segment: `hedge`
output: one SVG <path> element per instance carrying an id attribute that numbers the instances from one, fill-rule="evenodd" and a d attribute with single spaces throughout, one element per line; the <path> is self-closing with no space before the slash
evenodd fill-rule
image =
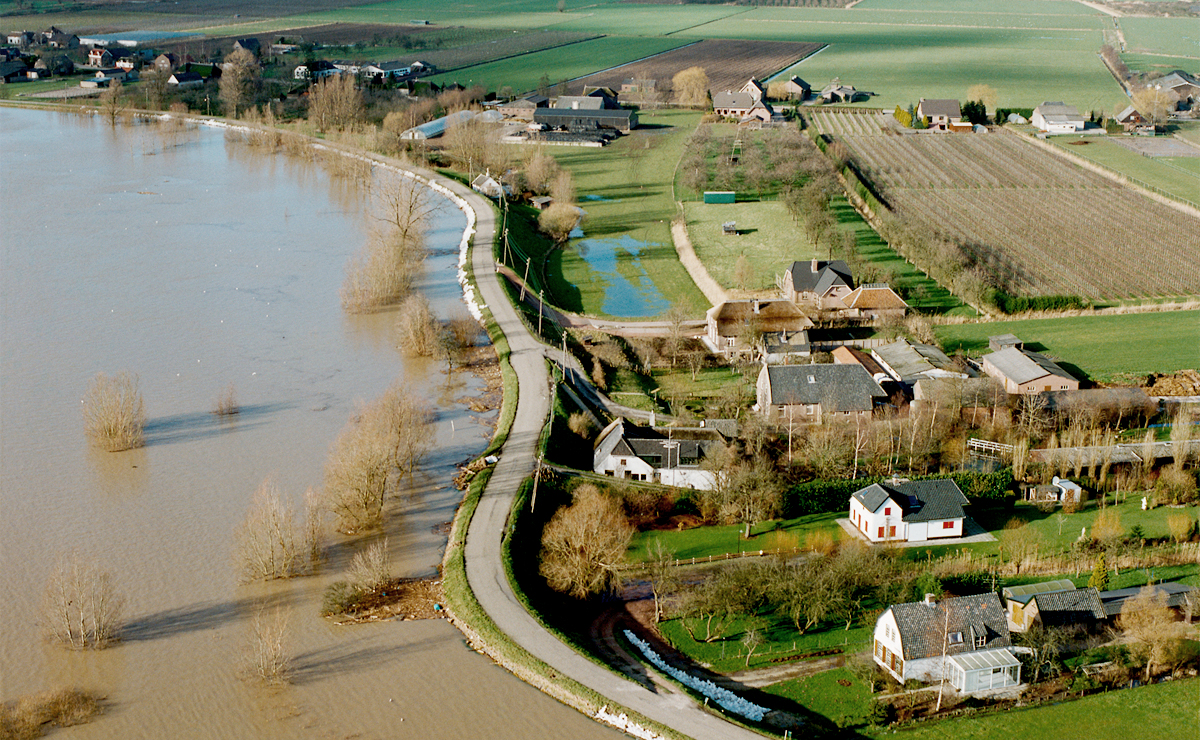
<path id="1" fill-rule="evenodd" d="M 992 303 L 1006 314 L 1014 314 L 1029 311 L 1052 311 L 1082 309 L 1088 306 L 1087 302 L 1079 296 L 1061 295 L 1018 297 L 1012 296 L 1002 291 L 997 290 L 992 293 Z"/>
<path id="2" fill-rule="evenodd" d="M 784 493 L 782 508 L 783 518 L 792 518 L 812 514 L 837 512 L 847 510 L 849 498 L 853 493 L 872 484 L 890 480 L 884 477 L 868 477 L 857 479 L 817 479 L 799 484 Z M 974 503 L 989 501 L 1003 501 L 1013 488 L 1014 478 L 1010 468 L 991 473 L 964 472 L 947 475 L 925 476 L 912 476 L 912 480 L 947 478 L 953 479 L 966 496 Z"/>

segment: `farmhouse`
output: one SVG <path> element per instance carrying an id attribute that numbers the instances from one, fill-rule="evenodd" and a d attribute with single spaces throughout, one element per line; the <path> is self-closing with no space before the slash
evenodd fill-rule
<path id="1" fill-rule="evenodd" d="M 1016 347 L 1009 348 L 982 356 L 981 366 L 985 373 L 1003 383 L 1006 392 L 1010 394 L 1031 393 L 1064 390 L 1078 390 L 1079 382 L 1056 363 L 1043 355 Z"/>
<path id="2" fill-rule="evenodd" d="M 801 101 L 806 100 L 811 94 L 811 85 L 797 76 L 793 76 L 789 79 L 777 87 L 778 91 L 787 99 Z"/>
<path id="3" fill-rule="evenodd" d="M 788 301 L 751 299 L 725 301 L 709 309 L 706 313 L 706 342 L 714 352 L 728 356 L 733 356 L 754 351 L 753 337 L 755 333 L 776 332 L 797 332 L 812 327 L 813 323 L 798 306 Z"/>
<path id="4" fill-rule="evenodd" d="M 1072 133 L 1084 130 L 1085 126 L 1085 120 L 1075 107 L 1067 105 L 1062 102 L 1053 102 L 1047 101 L 1035 108 L 1032 117 L 1032 124 L 1040 130 L 1049 133 Z"/>
<path id="5" fill-rule="evenodd" d="M 867 94 L 856 90 L 853 86 L 843 85 L 836 79 L 824 88 L 823 88 L 819 94 L 821 101 L 826 104 L 839 103 L 851 103 L 857 100 L 868 98 Z"/>
<path id="6" fill-rule="evenodd" d="M 807 423 L 817 423 L 837 419 L 869 418 L 878 399 L 886 398 L 884 391 L 865 369 L 858 365 L 810 364 L 806 365 L 765 365 L 760 372 L 756 384 L 757 411 L 768 418 L 779 420 L 783 419 Z"/>
<path id="7" fill-rule="evenodd" d="M 503 196 L 511 196 L 512 192 L 510 187 L 501 183 L 487 172 L 479 175 L 472 181 L 471 188 L 484 195 L 490 198 L 498 199 Z"/>
<path id="8" fill-rule="evenodd" d="M 871 355 L 893 379 L 910 386 L 922 378 L 967 378 L 972 374 L 955 366 L 954 362 L 939 349 L 931 345 L 915 343 L 902 338 L 893 342 L 872 349 Z"/>
<path id="9" fill-rule="evenodd" d="M 768 123 L 773 115 L 773 109 L 760 98 L 746 92 L 723 91 L 713 95 L 714 112 L 718 115 L 741 119 L 754 118 Z"/>
<path id="10" fill-rule="evenodd" d="M 839 311 L 839 317 L 861 319 L 873 321 L 892 318 L 899 319 L 904 317 L 909 307 L 907 303 L 885 283 L 871 283 L 858 286 L 842 299 L 846 309 Z"/>
<path id="11" fill-rule="evenodd" d="M 363 65 L 361 69 L 362 73 L 368 77 L 382 81 L 390 79 L 398 79 L 410 76 L 412 69 L 411 65 L 398 61 L 393 60 L 385 62 Z"/>
<path id="12" fill-rule="evenodd" d="M 17 47 L 24 48 L 34 43 L 35 36 L 34 32 L 24 31 L 7 34 L 6 43 Z"/>
<path id="13" fill-rule="evenodd" d="M 152 64 L 158 71 L 168 73 L 174 70 L 179 62 L 179 58 L 174 53 L 163 53 L 154 58 Z"/>
<path id="14" fill-rule="evenodd" d="M 962 118 L 959 100 L 950 99 L 929 99 L 921 98 L 916 111 L 918 117 L 929 119 L 930 129 L 945 131 L 953 124 L 961 124 Z"/>
<path id="15" fill-rule="evenodd" d="M 1148 121 L 1134 106 L 1130 105 L 1114 116 L 1113 120 L 1121 124 L 1124 131 L 1129 132 L 1134 131 L 1146 125 Z"/>
<path id="16" fill-rule="evenodd" d="M 257 56 L 261 53 L 261 44 L 258 38 L 251 37 L 234 40 L 233 49 L 235 51 L 242 50 L 247 51 Z"/>
<path id="17" fill-rule="evenodd" d="M 760 357 L 765 365 L 786 364 L 792 360 L 811 356 L 811 347 L 807 331 L 783 331 L 763 332 L 760 347 Z"/>
<path id="18" fill-rule="evenodd" d="M 850 497 L 849 510 L 850 522 L 872 543 L 894 541 L 917 542 L 958 538 L 963 535 L 965 514 L 962 508 L 970 503 L 954 481 L 949 479 L 877 483 L 857 491 Z"/>
<path id="19" fill-rule="evenodd" d="M 293 70 L 293 75 L 294 79 L 305 80 L 318 80 L 339 74 L 341 71 L 333 64 L 326 60 L 314 60 L 313 62 L 299 65 Z"/>
<path id="20" fill-rule="evenodd" d="M 80 41 L 77 35 L 66 33 L 56 27 L 52 26 L 41 34 L 43 43 L 54 49 L 74 49 L 79 47 Z"/>
<path id="21" fill-rule="evenodd" d="M 498 105 L 496 111 L 507 117 L 533 122 L 534 112 L 537 108 L 547 107 L 549 103 L 548 97 L 540 95 L 531 95 Z"/>
<path id="22" fill-rule="evenodd" d="M 667 436 L 653 428 L 627 426 L 624 419 L 617 418 L 602 431 L 594 447 L 593 456 L 593 472 L 617 478 L 660 483 L 671 486 L 701 490 L 709 490 L 715 485 L 715 473 L 701 468 L 704 459 L 724 442 L 714 429 L 670 429 Z"/>
<path id="23" fill-rule="evenodd" d="M 640 96 L 656 94 L 657 89 L 657 80 L 648 78 L 626 78 L 622 83 L 619 90 L 619 95 L 623 96 L 630 95 Z"/>
<path id="24" fill-rule="evenodd" d="M 780 286 L 784 297 L 792 302 L 808 304 L 820 309 L 840 309 L 846 307 L 843 300 L 853 289 L 853 279 L 849 268 L 843 260 L 823 261 L 814 259 L 808 262 L 793 262 L 790 268 L 783 274 Z"/>
<path id="25" fill-rule="evenodd" d="M 945 679 L 960 693 L 968 694 L 991 689 L 1020 685 L 1020 664 L 1010 649 L 1011 643 L 999 597 L 994 593 L 935 600 L 932 594 L 926 595 L 925 601 L 891 605 L 878 619 L 874 632 L 874 661 L 902 683 L 911 679 L 929 683 Z"/>
<path id="26" fill-rule="evenodd" d="M 193 72 L 175 72 L 168 79 L 167 84 L 174 86 L 179 89 L 202 86 L 205 81 L 201 75 Z"/>
<path id="27" fill-rule="evenodd" d="M 1181 70 L 1176 70 L 1170 73 L 1152 81 L 1151 84 L 1171 91 L 1176 97 L 1180 104 L 1185 106 L 1200 101 L 1200 82 L 1193 76 Z"/>

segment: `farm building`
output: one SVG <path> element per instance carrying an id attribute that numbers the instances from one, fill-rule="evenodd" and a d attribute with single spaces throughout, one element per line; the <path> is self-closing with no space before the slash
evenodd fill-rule
<path id="1" fill-rule="evenodd" d="M 913 386 L 913 405 L 936 405 L 945 409 L 959 409 L 961 416 L 978 418 L 979 414 L 993 414 L 998 407 L 1005 404 L 1007 396 L 1000 384 L 990 377 L 962 378 L 925 378 L 917 379 Z"/>
<path id="2" fill-rule="evenodd" d="M 711 429 L 670 429 L 666 436 L 654 428 L 639 427 L 627 425 L 624 419 L 618 418 L 602 431 L 594 447 L 593 456 L 593 469 L 595 473 L 617 478 L 660 483 L 664 485 L 701 490 L 710 490 L 716 483 L 715 472 L 701 468 L 703 460 L 724 443 L 719 433 Z"/>
<path id="3" fill-rule="evenodd" d="M 774 113 L 770 106 L 761 99 L 750 93 L 744 92 L 722 91 L 713 95 L 713 102 L 714 112 L 718 115 L 741 119 L 754 118 L 766 122 L 770 121 Z"/>
<path id="4" fill-rule="evenodd" d="M 1062 102 L 1054 102 L 1046 101 L 1034 109 L 1031 121 L 1033 125 L 1043 132 L 1052 133 L 1071 133 L 1082 131 L 1085 127 L 1085 119 L 1074 106 L 1069 106 Z"/>
<path id="5" fill-rule="evenodd" d="M 1067 390 L 1078 390 L 1079 382 L 1056 363 L 1044 355 L 1015 347 L 1010 347 L 1001 351 L 983 355 L 981 365 L 984 372 L 1002 382 L 1007 393 L 1014 394 Z"/>
<path id="6" fill-rule="evenodd" d="M 859 365 L 813 364 L 809 365 L 793 365 L 765 366 L 761 369 L 756 384 L 757 411 L 762 415 L 775 420 L 786 419 L 806 423 L 819 423 L 835 419 L 870 418 L 877 401 L 887 398 L 884 391 L 865 369 Z"/>
<path id="7" fill-rule="evenodd" d="M 504 116 L 527 121 L 533 121 L 534 111 L 539 108 L 547 107 L 549 103 L 549 98 L 541 95 L 530 95 L 497 106 L 496 110 Z"/>
<path id="8" fill-rule="evenodd" d="M 765 365 L 786 364 L 792 360 L 811 356 L 811 346 L 806 330 L 794 331 L 763 332 L 761 342 L 761 358 Z"/>
<path id="9" fill-rule="evenodd" d="M 605 100 L 599 97 L 579 96 L 560 96 L 554 102 L 553 108 L 564 110 L 588 110 L 592 111 L 606 109 Z"/>
<path id="10" fill-rule="evenodd" d="M 865 93 L 857 90 L 852 86 L 843 85 L 836 79 L 820 91 L 819 96 L 823 103 L 827 104 L 840 103 L 850 103 L 870 97 Z"/>
<path id="11" fill-rule="evenodd" d="M 929 120 L 930 129 L 946 131 L 953 124 L 961 124 L 962 118 L 959 100 L 950 99 L 929 99 L 921 98 L 917 107 L 917 116 Z"/>
<path id="12" fill-rule="evenodd" d="M 619 92 L 620 95 L 641 95 L 654 94 L 657 90 L 657 80 L 648 78 L 626 78 L 622 83 Z"/>
<path id="13" fill-rule="evenodd" d="M 374 64 L 369 64 L 362 66 L 361 71 L 365 76 L 382 80 L 403 78 L 412 75 L 412 69 L 411 65 L 398 61 L 388 61 Z"/>
<path id="14" fill-rule="evenodd" d="M 793 76 L 777 87 L 779 91 L 787 98 L 785 99 L 800 101 L 806 100 L 811 94 L 811 85 L 797 76 Z"/>
<path id="15" fill-rule="evenodd" d="M 1170 90 L 1174 94 L 1181 105 L 1185 106 L 1200 101 L 1200 80 L 1181 70 L 1176 70 L 1150 82 L 1150 84 Z"/>
<path id="16" fill-rule="evenodd" d="M 842 345 L 833 349 L 831 355 L 834 363 L 846 365 L 853 364 L 860 365 L 869 372 L 877 383 L 890 382 L 891 378 L 885 370 L 868 354 L 852 347 Z"/>
<path id="17" fill-rule="evenodd" d="M 447 129 L 457 124 L 472 120 L 475 116 L 475 112 L 468 110 L 462 110 L 434 120 L 408 130 L 402 133 L 400 138 L 404 140 L 424 140 L 442 136 Z"/>
<path id="18" fill-rule="evenodd" d="M 1028 489 L 1026 493 L 1026 499 L 1035 502 L 1082 503 L 1083 491 L 1079 485 L 1069 480 L 1060 478 L 1054 475 L 1051 483 L 1034 486 Z"/>
<path id="19" fill-rule="evenodd" d="M 754 299 L 725 301 L 709 309 L 706 313 L 706 331 L 705 340 L 713 352 L 727 356 L 734 356 L 753 351 L 752 336 L 753 332 L 794 332 L 813 327 L 813 322 L 794 304 L 785 300 L 764 300 Z"/>
<path id="20" fill-rule="evenodd" d="M 578 130 L 611 129 L 623 132 L 627 132 L 637 127 L 638 119 L 635 112 L 627 109 L 611 110 L 569 110 L 546 108 L 536 108 L 534 112 L 533 121 L 551 128 L 564 129 L 573 131 Z"/>
<path id="21" fill-rule="evenodd" d="M 843 260 L 823 261 L 814 259 L 806 262 L 795 261 L 781 278 L 779 283 L 784 297 L 793 302 L 808 304 L 820 309 L 836 309 L 844 307 L 843 299 L 850 293 L 853 287 L 853 279 L 849 268 Z"/>
<path id="22" fill-rule="evenodd" d="M 1112 118 L 1121 125 L 1126 132 L 1134 131 L 1148 123 L 1147 119 L 1131 104 Z"/>
<path id="23" fill-rule="evenodd" d="M 1179 611 L 1186 611 L 1190 603 L 1193 614 L 1200 612 L 1200 589 L 1181 583 L 1161 583 L 1153 586 L 1157 597 L 1164 599 L 1167 607 Z M 1143 587 L 1127 588 L 1100 592 L 1099 596 L 1107 619 L 1118 617 L 1125 612 L 1131 600 L 1138 596 Z"/>
<path id="24" fill-rule="evenodd" d="M 258 38 L 251 37 L 234 40 L 233 51 L 242 50 L 252 53 L 257 57 L 261 52 L 261 43 Z"/>
<path id="25" fill-rule="evenodd" d="M 998 352 L 1009 347 L 1023 348 L 1023 341 L 1019 339 L 1016 335 L 1010 333 L 1008 334 L 988 336 L 989 349 L 994 352 Z"/>
<path id="26" fill-rule="evenodd" d="M 911 386 L 918 380 L 926 378 L 971 378 L 971 373 L 956 366 L 952 360 L 935 346 L 917 343 L 902 338 L 893 342 L 872 349 L 871 355 L 893 379 Z"/>
<path id="27" fill-rule="evenodd" d="M 908 310 L 908 304 L 885 283 L 872 283 L 858 286 L 842 299 L 846 309 L 839 311 L 839 317 L 872 320 L 878 320 L 890 318 L 903 318 Z"/>
<path id="28" fill-rule="evenodd" d="M 854 492 L 849 501 L 849 522 L 871 543 L 895 541 L 918 542 L 959 538 L 964 534 L 965 507 L 970 503 L 952 479 L 876 483 Z"/>
<path id="29" fill-rule="evenodd" d="M 910 679 L 930 683 L 945 679 L 959 692 L 965 694 L 1020 684 L 1020 664 L 1011 651 L 1011 642 L 999 598 L 995 593 L 936 600 L 932 594 L 926 595 L 925 601 L 891 605 L 878 619 L 874 631 L 874 661 L 902 683 Z"/>
<path id="30" fill-rule="evenodd" d="M 471 183 L 471 188 L 484 195 L 490 198 L 497 199 L 503 196 L 512 196 L 512 189 L 507 185 L 502 183 L 488 173 L 479 174 Z"/>

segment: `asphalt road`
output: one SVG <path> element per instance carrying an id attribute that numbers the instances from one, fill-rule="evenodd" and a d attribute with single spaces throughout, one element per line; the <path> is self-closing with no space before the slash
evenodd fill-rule
<path id="1" fill-rule="evenodd" d="M 505 575 L 501 558 L 501 545 L 513 499 L 522 481 L 534 471 L 537 441 L 550 409 L 550 381 L 545 362 L 544 346 L 528 332 L 501 288 L 491 250 L 495 227 L 492 207 L 483 197 L 458 184 L 436 178 L 470 203 L 477 215 L 475 245 L 470 254 L 480 298 L 486 304 L 510 343 L 512 364 L 519 380 L 519 398 L 513 427 L 468 530 L 465 551 L 467 578 L 478 601 L 498 627 L 518 645 L 556 670 L 621 705 L 698 740 L 724 740 L 762 737 L 703 711 L 692 699 L 680 693 L 654 693 L 591 662 L 547 632 L 518 602 Z"/>

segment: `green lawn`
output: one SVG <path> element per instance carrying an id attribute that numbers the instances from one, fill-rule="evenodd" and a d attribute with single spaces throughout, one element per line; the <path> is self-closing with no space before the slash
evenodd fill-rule
<path id="1" fill-rule="evenodd" d="M 659 625 L 660 633 L 675 648 L 697 662 L 725 674 L 747 669 L 746 650 L 740 641 L 749 629 L 757 629 L 764 641 L 750 658 L 749 669 L 761 668 L 778 664 L 771 661 L 782 657 L 809 654 L 840 647 L 846 655 L 863 651 L 869 645 L 874 625 L 857 623 L 848 630 L 844 629 L 844 623 L 829 622 L 802 634 L 797 632 L 793 624 L 788 618 L 775 614 L 766 614 L 760 616 L 744 617 L 734 621 L 724 633 L 724 637 L 710 642 L 704 642 L 704 625 L 698 620 L 692 625 L 699 639 L 694 641 L 679 619 L 666 620 Z"/>
<path id="2" fill-rule="evenodd" d="M 982 717 L 973 717 L 922 724 L 903 731 L 899 736 L 908 740 L 1009 740 L 1022 737 L 1031 740 L 1084 737 L 1090 740 L 1177 740 L 1194 734 L 1200 706 L 1200 680 L 1190 679 L 1094 695 L 1079 700 L 1046 706 L 1011 710 Z M 897 737 L 894 730 L 881 730 L 875 737 Z"/>
<path id="3" fill-rule="evenodd" d="M 786 698 L 814 713 L 827 718 L 839 726 L 847 727 L 867 724 L 874 701 L 874 697 L 868 687 L 860 681 L 846 668 L 837 668 L 807 677 L 780 682 L 763 689 L 767 693 Z"/>
<path id="4" fill-rule="evenodd" d="M 1200 313 L 1193 311 L 1168 312 L 1023 320 L 940 326 L 934 329 L 944 349 L 951 353 L 961 349 L 974 357 L 987 352 L 987 336 L 1009 333 L 1017 334 L 1030 348 L 1053 355 L 1070 371 L 1095 380 L 1105 380 L 1123 374 L 1167 373 L 1190 368 L 1200 368 Z"/>
<path id="5" fill-rule="evenodd" d="M 639 532 L 632 541 L 628 553 L 631 562 L 641 562 L 647 560 L 649 548 L 657 541 L 661 542 L 677 559 L 698 558 L 735 552 L 782 549 L 799 546 L 804 547 L 809 537 L 815 533 L 831 536 L 835 542 L 846 536 L 835 520 L 847 516 L 839 512 L 810 515 L 793 519 L 764 522 L 753 526 L 749 540 L 742 539 L 743 525 L 708 526 L 679 531 L 666 530 Z"/>
<path id="6" fill-rule="evenodd" d="M 1121 19 L 1120 24 L 1125 36 L 1128 52 L 1153 52 L 1191 58 L 1195 60 L 1200 58 L 1200 18 L 1166 18 L 1130 17 Z M 1192 71 L 1196 65 L 1194 60 L 1191 68 L 1185 67 L 1188 71 Z"/>
<path id="7" fill-rule="evenodd" d="M 801 227 L 791 216 L 781 200 L 747 201 L 724 205 L 693 201 L 684 203 L 689 237 L 698 256 L 712 277 L 725 289 L 735 288 L 735 267 L 740 256 L 746 256 L 753 278 L 745 285 L 748 290 L 774 289 L 776 275 L 781 274 L 792 262 L 809 260 L 816 256 L 812 246 L 804 236 Z M 735 220 L 739 231 L 738 235 L 724 235 L 721 224 Z"/>
<path id="8" fill-rule="evenodd" d="M 587 215 L 582 227 L 585 237 L 572 240 L 566 248 L 551 254 L 549 268 L 578 289 L 577 295 L 560 307 L 588 314 L 631 317 L 659 315 L 675 302 L 684 304 L 698 317 L 710 306 L 678 260 L 670 234 L 670 223 L 675 213 L 672 191 L 673 174 L 683 148 L 700 115 L 687 111 L 644 112 L 640 117 L 641 127 L 605 148 L 550 147 L 546 149 L 573 175 L 579 203 Z"/>
<path id="9" fill-rule="evenodd" d="M 1200 157 L 1190 158 L 1161 158 L 1144 156 L 1123 146 L 1108 137 L 1098 136 L 1055 136 L 1048 139 L 1054 144 L 1071 153 L 1082 157 L 1183 200 L 1195 203 L 1200 202 Z M 1086 144 L 1071 143 L 1086 140 Z"/>

